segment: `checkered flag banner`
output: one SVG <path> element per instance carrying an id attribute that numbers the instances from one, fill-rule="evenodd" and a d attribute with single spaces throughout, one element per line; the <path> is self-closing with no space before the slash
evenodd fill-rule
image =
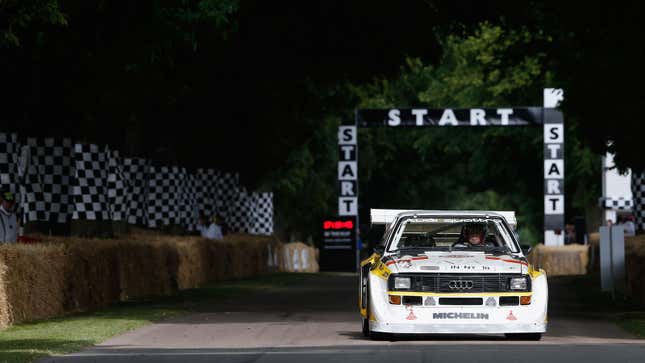
<path id="1" fill-rule="evenodd" d="M 273 195 L 269 193 L 251 193 L 240 187 L 238 173 L 220 173 L 212 169 L 198 169 L 196 173 L 189 173 L 185 168 L 173 167 L 153 167 L 147 160 L 138 158 L 121 158 L 118 152 L 107 148 L 103 150 L 92 144 L 73 144 L 70 139 L 44 139 L 28 138 L 26 144 L 21 146 L 15 134 L 0 133 L 0 185 L 14 192 L 21 202 L 19 211 L 26 222 L 35 221 L 66 223 L 72 220 L 103 220 L 126 221 L 131 224 L 146 225 L 152 228 L 170 224 L 182 225 L 193 232 L 200 212 L 210 217 L 221 215 L 233 231 L 255 234 L 273 234 Z"/>
<path id="2" fill-rule="evenodd" d="M 198 205 L 198 213 L 201 213 L 209 217 L 213 217 L 217 214 L 217 210 L 216 199 L 217 201 L 218 173 L 212 169 L 198 169 L 196 175 L 196 194 Z"/>
<path id="3" fill-rule="evenodd" d="M 641 231 L 645 231 L 645 172 L 641 172 L 639 173 L 632 171 L 632 179 L 631 183 L 632 191 L 632 205 L 633 213 L 635 217 L 636 221 L 636 228 Z"/>
<path id="4" fill-rule="evenodd" d="M 632 200 L 626 198 L 620 197 L 618 198 L 600 198 L 599 201 L 600 207 L 604 209 L 617 210 L 625 210 L 627 211 L 632 209 Z"/>
<path id="5" fill-rule="evenodd" d="M 225 173 L 217 175 L 216 184 L 216 192 L 215 196 L 216 202 L 216 213 L 221 216 L 228 222 L 230 226 L 237 225 L 241 225 L 242 222 L 238 220 L 240 212 L 236 210 L 238 204 L 243 204 L 237 200 L 240 196 L 239 179 L 239 175 L 236 173 Z"/>
<path id="6" fill-rule="evenodd" d="M 127 180 L 123 171 L 123 164 L 118 152 L 119 151 L 112 151 L 106 148 L 106 155 L 108 159 L 107 193 L 110 213 L 110 217 L 112 221 L 127 221 L 128 217 L 128 188 L 129 180 Z"/>
<path id="7" fill-rule="evenodd" d="M 274 213 L 273 204 L 273 193 L 253 193 L 254 205 L 254 214 L 253 227 L 248 233 L 262 235 L 269 235 L 273 234 L 273 217 Z"/>
<path id="8" fill-rule="evenodd" d="M 233 201 L 233 203 L 229 206 L 233 207 L 228 209 L 227 221 L 232 231 L 243 233 L 249 233 L 252 227 L 252 223 L 254 216 L 253 200 L 250 194 L 243 190 L 242 190 Z"/>
<path id="9" fill-rule="evenodd" d="M 124 158 L 122 166 L 123 178 L 127 181 L 126 190 L 127 220 L 129 224 L 147 225 L 147 212 L 148 175 L 149 164 L 147 160 L 140 158 Z"/>
<path id="10" fill-rule="evenodd" d="M 105 152 L 102 152 L 97 145 L 91 144 L 74 144 L 74 150 L 75 172 L 75 181 L 73 189 L 74 205 L 73 220 L 110 220 L 110 211 L 107 194 L 107 181 L 108 177 L 107 173 L 108 161 Z"/>
<path id="11" fill-rule="evenodd" d="M 199 216 L 199 199 L 198 190 L 199 180 L 197 175 L 185 173 L 184 169 L 185 176 L 183 179 L 180 196 L 181 199 L 178 207 L 180 212 L 179 218 L 182 225 L 189 231 L 196 231 L 197 223 Z"/>
<path id="12" fill-rule="evenodd" d="M 21 156 L 23 160 L 23 188 L 24 192 L 23 207 L 26 221 L 48 221 L 56 223 L 66 223 L 70 218 L 73 212 L 72 195 L 73 156 L 71 139 L 59 139 L 49 138 L 43 139 L 27 138 L 27 145 L 23 146 Z"/>
<path id="13" fill-rule="evenodd" d="M 5 188 L 14 193 L 18 194 L 20 190 L 19 169 L 19 164 L 20 146 L 18 142 L 16 134 L 12 134 L 0 133 L 0 187 Z"/>
<path id="14" fill-rule="evenodd" d="M 176 167 L 157 167 L 151 166 L 149 170 L 147 211 L 148 227 L 153 228 L 171 224 L 182 224 L 181 215 L 181 206 L 182 202 L 181 191 L 186 175 L 185 169 Z"/>

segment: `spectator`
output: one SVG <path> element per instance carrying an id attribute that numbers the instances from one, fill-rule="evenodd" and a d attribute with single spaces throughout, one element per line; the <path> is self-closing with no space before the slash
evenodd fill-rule
<path id="1" fill-rule="evenodd" d="M 14 208 L 15 204 L 15 198 L 13 193 L 5 190 L 0 190 L 0 243 L 16 243 L 18 236 L 18 223 Z"/>
<path id="2" fill-rule="evenodd" d="M 566 224 L 565 227 L 565 231 L 564 242 L 565 244 L 569 244 L 576 243 L 576 235 L 575 226 L 572 224 Z"/>
<path id="3" fill-rule="evenodd" d="M 223 239 L 222 230 L 218 225 L 204 215 L 204 214 L 200 214 L 199 223 L 197 228 L 200 232 L 202 237 L 211 240 L 219 240 Z"/>
<path id="4" fill-rule="evenodd" d="M 635 236 L 636 232 L 635 229 L 634 216 L 630 215 L 625 218 L 624 224 L 623 222 L 624 235 L 627 236 Z"/>
<path id="5" fill-rule="evenodd" d="M 221 229 L 222 235 L 227 235 L 229 232 L 229 227 L 224 219 L 221 215 L 217 215 L 215 219 L 215 224 L 217 224 Z"/>

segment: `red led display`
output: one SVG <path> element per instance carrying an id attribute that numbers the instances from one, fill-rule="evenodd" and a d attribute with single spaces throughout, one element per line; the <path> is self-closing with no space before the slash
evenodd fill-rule
<path id="1" fill-rule="evenodd" d="M 344 221 L 341 220 L 337 221 L 325 220 L 323 223 L 323 227 L 325 230 L 334 229 L 350 229 L 350 230 L 354 228 L 354 224 L 352 220 L 348 220 Z"/>

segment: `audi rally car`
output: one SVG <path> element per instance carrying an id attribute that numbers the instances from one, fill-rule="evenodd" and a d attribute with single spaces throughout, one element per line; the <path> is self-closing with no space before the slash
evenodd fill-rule
<path id="1" fill-rule="evenodd" d="M 508 338 L 539 340 L 547 327 L 548 286 L 545 271 L 535 269 L 528 262 L 514 235 L 516 224 L 514 212 L 460 211 L 412 211 L 371 209 L 372 224 L 384 224 L 386 228 L 382 242 L 383 248 L 361 262 L 359 304 L 363 325 L 363 333 L 374 338 L 389 334 L 506 334 Z M 480 236 L 472 234 L 474 229 Z"/>

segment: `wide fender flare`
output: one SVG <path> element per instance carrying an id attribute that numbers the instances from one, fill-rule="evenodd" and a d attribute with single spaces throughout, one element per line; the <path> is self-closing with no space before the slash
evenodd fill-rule
<path id="1" fill-rule="evenodd" d="M 539 274 L 532 276 L 533 303 L 538 307 L 543 306 L 543 314 L 546 320 L 548 309 L 548 282 L 546 274 L 542 269 Z"/>

